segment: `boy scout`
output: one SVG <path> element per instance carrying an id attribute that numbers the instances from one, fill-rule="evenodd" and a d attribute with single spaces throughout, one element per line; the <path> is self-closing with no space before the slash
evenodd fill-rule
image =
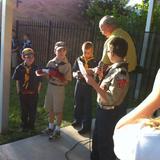
<path id="1" fill-rule="evenodd" d="M 36 116 L 37 107 L 38 95 L 39 91 L 40 93 L 41 85 L 41 78 L 36 76 L 35 72 L 38 68 L 34 63 L 35 59 L 35 55 L 34 51 L 30 48 L 26 48 L 22 51 L 22 55 L 23 63 L 17 66 L 15 70 L 12 78 L 15 80 L 16 80 L 16 84 L 17 92 L 19 95 L 20 104 L 21 114 L 21 118 L 22 122 L 21 127 L 22 127 L 22 131 L 26 131 L 29 129 L 34 129 L 34 127 Z"/>
<path id="2" fill-rule="evenodd" d="M 93 139 L 91 156 L 91 160 L 114 160 L 117 158 L 116 157 L 113 150 L 113 141 L 112 139 L 114 128 L 117 122 L 122 116 L 124 114 L 125 114 L 123 107 L 121 104 L 127 92 L 129 83 L 129 78 L 127 68 L 127 64 L 128 63 L 124 62 L 124 58 L 126 55 L 128 46 L 126 41 L 124 39 L 120 38 L 116 38 L 112 39 L 108 45 L 108 49 L 107 53 L 110 60 L 113 64 L 106 70 L 101 80 L 100 84 L 96 84 L 98 83 L 90 76 L 88 74 L 85 81 L 89 84 L 96 90 L 97 94 L 97 101 L 98 105 L 97 109 L 95 127 L 93 135 Z"/>
<path id="3" fill-rule="evenodd" d="M 69 80 L 70 82 L 72 77 L 71 74 L 71 66 L 66 57 L 67 51 L 66 47 L 64 43 L 65 42 L 61 42 L 61 41 L 56 43 L 54 48 L 54 52 L 56 56 L 47 63 L 47 67 L 50 68 L 57 68 L 60 73 L 63 74 L 64 78 L 64 80 L 58 78 L 58 77 L 49 75 L 51 76 L 48 77 L 48 86 L 46 95 L 45 99 L 45 103 L 44 105 L 47 110 L 49 113 L 49 125 L 47 129 L 41 132 L 47 134 L 51 137 L 48 138 L 51 139 L 55 137 L 60 136 L 60 127 L 62 122 L 63 114 L 63 110 L 65 94 L 65 87 L 67 84 Z M 56 125 L 55 125 L 54 121 L 56 115 L 57 120 Z"/>
<path id="4" fill-rule="evenodd" d="M 77 58 L 73 66 L 73 77 L 76 78 L 77 81 L 76 82 L 74 94 L 74 103 L 75 101 L 74 110 L 74 120 L 72 124 L 73 127 L 80 126 L 82 127 L 78 131 L 79 134 L 84 134 L 89 131 L 90 131 L 91 127 L 92 113 L 92 87 L 85 82 L 85 80 L 80 72 L 78 61 L 81 61 L 86 69 L 91 68 L 93 68 L 97 66 L 97 62 L 94 57 L 93 54 L 93 43 L 89 41 L 87 41 L 83 43 L 82 48 L 83 55 Z"/>

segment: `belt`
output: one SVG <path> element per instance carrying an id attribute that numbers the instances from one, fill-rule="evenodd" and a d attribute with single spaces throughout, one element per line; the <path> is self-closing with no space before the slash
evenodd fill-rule
<path id="1" fill-rule="evenodd" d="M 26 94 L 31 95 L 35 94 L 35 92 L 31 91 L 21 91 L 22 94 Z"/>
<path id="2" fill-rule="evenodd" d="M 107 106 L 98 104 L 101 109 L 108 110 L 113 110 L 117 107 L 115 106 Z"/>
<path id="3" fill-rule="evenodd" d="M 65 86 L 61 84 L 52 83 L 54 82 L 48 82 L 52 85 L 57 86 Z"/>

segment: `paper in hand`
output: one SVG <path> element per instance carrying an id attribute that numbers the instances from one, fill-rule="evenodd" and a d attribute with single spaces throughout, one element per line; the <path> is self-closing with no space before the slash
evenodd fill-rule
<path id="1" fill-rule="evenodd" d="M 87 77 L 87 73 L 85 68 L 83 64 L 80 60 L 76 61 L 78 62 L 78 65 L 81 73 L 85 79 L 86 81 Z"/>

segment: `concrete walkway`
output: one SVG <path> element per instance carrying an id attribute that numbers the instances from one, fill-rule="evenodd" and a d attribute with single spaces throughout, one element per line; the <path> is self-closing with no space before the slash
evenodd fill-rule
<path id="1" fill-rule="evenodd" d="M 61 138 L 57 140 L 53 140 L 52 142 L 49 141 L 47 136 L 44 136 L 40 135 L 21 140 L 11 143 L 3 145 L 0 146 L 0 160 L 66 160 L 65 155 L 66 152 L 74 146 L 77 142 L 82 141 L 79 145 L 78 145 L 68 154 L 69 160 L 89 160 L 90 152 L 90 148 L 91 144 L 87 143 L 89 139 L 87 134 L 85 137 L 84 137 L 78 134 L 76 130 L 72 127 L 70 126 L 62 129 L 62 134 Z"/>

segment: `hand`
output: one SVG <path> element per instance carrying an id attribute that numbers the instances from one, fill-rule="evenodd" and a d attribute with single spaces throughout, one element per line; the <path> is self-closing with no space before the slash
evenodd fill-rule
<path id="1" fill-rule="evenodd" d="M 95 85 L 96 84 L 97 84 L 93 77 L 89 75 L 86 75 L 85 79 L 87 84 L 88 84 L 94 87 Z"/>
<path id="2" fill-rule="evenodd" d="M 99 68 L 100 67 L 96 67 L 93 69 L 95 74 L 98 76 L 98 77 L 100 81 L 103 77 L 103 69 Z"/>
<path id="3" fill-rule="evenodd" d="M 78 79 L 82 79 L 83 77 L 83 76 L 80 71 L 77 71 L 76 74 L 76 78 Z"/>
<path id="4" fill-rule="evenodd" d="M 97 74 L 101 71 L 99 67 L 95 67 L 93 70 L 95 74 Z"/>
<path id="5" fill-rule="evenodd" d="M 47 69 L 39 69 L 35 71 L 36 76 L 44 76 L 48 74 L 49 70 Z"/>
<path id="6" fill-rule="evenodd" d="M 94 68 L 88 68 L 86 71 L 88 75 L 89 75 L 93 76 L 94 74 Z"/>

